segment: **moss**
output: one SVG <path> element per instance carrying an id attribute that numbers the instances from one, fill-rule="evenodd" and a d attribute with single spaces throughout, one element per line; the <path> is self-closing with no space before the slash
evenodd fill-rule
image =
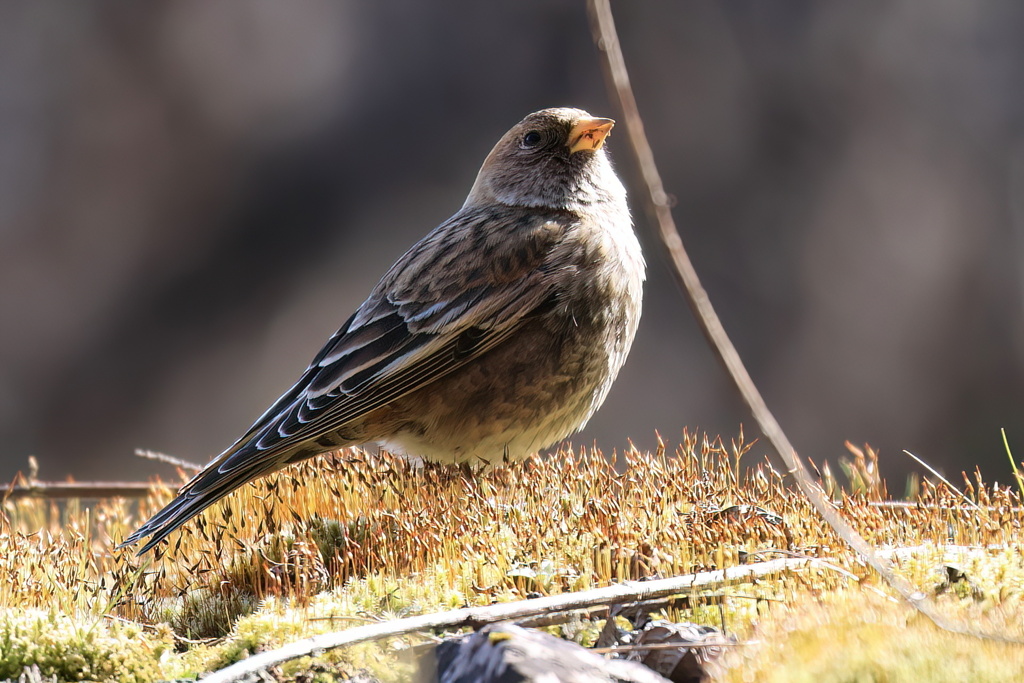
<path id="1" fill-rule="evenodd" d="M 156 622 L 166 622 L 179 637 L 188 640 L 203 640 L 223 637 L 229 634 L 238 618 L 252 613 L 257 609 L 259 601 L 254 594 L 229 586 L 221 586 L 214 588 L 201 588 L 190 591 L 180 598 L 167 601 L 161 613 L 155 615 Z"/>
<path id="2" fill-rule="evenodd" d="M 18 611 L 8 610 L 0 614 L 0 678 L 16 678 L 28 667 L 36 666 L 44 677 L 55 676 L 62 681 L 115 680 L 130 683 L 143 683 L 170 677 L 162 663 L 173 651 L 173 635 L 168 627 L 144 629 L 136 625 L 98 617 L 87 620 L 76 620 L 64 614 L 33 609 Z"/>
<path id="3" fill-rule="evenodd" d="M 814 600 L 808 599 L 773 610 L 755 632 L 751 646 L 741 647 L 732 655 L 725 681 L 771 683 L 930 683 L 1001 683 L 1024 680 L 1024 657 L 1021 646 L 983 640 L 940 630 L 929 620 L 897 602 L 866 591 L 839 591 Z M 944 608 L 953 607 L 947 600 Z"/>
<path id="4" fill-rule="evenodd" d="M 269 599 L 256 613 L 239 619 L 229 637 L 217 645 L 207 648 L 201 662 L 195 661 L 200 670 L 219 669 L 246 658 L 255 653 L 278 647 L 290 642 L 315 635 L 375 621 L 354 609 L 352 597 L 342 594 L 321 594 L 305 604 L 297 605 L 295 600 Z M 423 638 L 414 635 L 409 637 L 362 644 L 326 652 L 315 658 L 303 658 L 282 664 L 276 674 L 280 680 L 292 680 L 298 677 L 308 680 L 307 675 L 311 673 L 325 680 L 347 678 L 359 672 L 367 672 L 373 677 L 386 683 L 410 680 L 413 670 L 411 661 L 402 655 L 411 643 L 419 643 Z"/>
<path id="5" fill-rule="evenodd" d="M 882 681 L 873 665 L 907 659 L 926 669 L 927 662 L 912 658 L 946 644 L 929 644 L 922 631 L 913 652 L 896 650 L 894 640 L 914 625 L 902 603 L 881 601 L 878 618 L 857 611 L 878 590 L 877 579 L 785 482 L 781 474 L 764 465 L 741 470 L 738 460 L 747 447 L 685 435 L 677 454 L 628 452 L 607 460 L 599 451 L 567 451 L 472 477 L 417 470 L 390 456 L 344 454 L 305 462 L 241 489 L 184 527 L 154 554 L 142 559 L 112 548 L 139 520 L 153 513 L 172 493 L 162 488 L 134 507 L 121 500 L 61 508 L 39 500 L 6 500 L 0 520 L 0 608 L 4 617 L 0 679 L 19 676 L 25 665 L 39 662 L 64 680 L 116 678 L 130 681 L 193 676 L 302 637 L 379 620 L 590 588 L 618 581 L 684 574 L 792 554 L 825 557 L 846 573 L 815 567 L 667 601 L 659 617 L 724 627 L 741 638 L 784 642 L 807 657 L 764 651 L 763 656 L 792 680 L 817 650 L 831 654 L 816 670 L 824 682 L 851 673 Z M 920 480 L 918 506 L 887 506 L 874 451 L 855 452 L 845 471 L 857 494 L 845 496 L 833 476 L 829 485 L 850 522 L 877 548 L 917 547 L 898 554 L 898 570 L 921 589 L 937 596 L 956 617 L 990 631 L 1021 635 L 1024 519 L 1017 492 L 971 479 L 964 491 L 984 509 L 970 508 L 944 486 Z M 419 634 L 350 648 L 280 667 L 273 674 L 283 679 L 327 678 L 366 669 L 382 680 L 402 680 L 408 670 L 400 656 L 424 641 Z M 551 630 L 589 644 L 600 632 L 600 623 L 583 620 Z M 977 550 L 952 556 L 941 548 L 921 550 L 942 543 L 976 546 Z M 761 676 L 734 680 L 772 680 L 754 662 L 740 661 L 740 669 Z M 847 648 L 836 653 L 825 646 L 833 639 Z M 846 602 L 827 603 L 830 595 L 844 595 Z M 993 667 L 1010 658 L 994 652 Z"/>

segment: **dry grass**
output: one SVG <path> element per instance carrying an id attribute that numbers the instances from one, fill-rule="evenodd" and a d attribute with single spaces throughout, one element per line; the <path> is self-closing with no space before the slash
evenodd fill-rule
<path id="1" fill-rule="evenodd" d="M 90 635 L 130 626 L 146 646 L 137 663 L 139 680 L 203 671 L 295 636 L 342 628 L 348 619 L 372 619 L 593 587 L 617 581 L 719 568 L 781 552 L 823 557 L 855 574 L 858 584 L 829 572 L 808 572 L 714 594 L 696 595 L 676 604 L 672 616 L 711 623 L 741 634 L 768 628 L 777 615 L 789 620 L 822 595 L 862 595 L 876 580 L 765 462 L 746 468 L 749 446 L 741 441 L 726 445 L 687 435 L 675 453 L 630 451 L 610 461 L 594 450 L 566 451 L 475 477 L 437 468 L 417 469 L 397 457 L 349 452 L 308 462 L 245 488 L 188 525 L 151 559 L 113 550 L 114 545 L 171 496 L 171 489 L 158 486 L 145 502 L 101 501 L 89 508 L 28 500 L 6 501 L 0 537 L 0 604 L 10 614 L 59 614 Z M 1021 523 L 1024 519 L 1015 490 L 987 486 L 975 475 L 964 491 L 985 510 L 969 509 L 954 491 L 921 480 L 917 507 L 879 507 L 886 495 L 872 450 L 854 451 L 845 468 L 847 495 L 829 472 L 823 474 L 856 529 L 877 547 L 1003 546 L 1009 553 L 981 553 L 969 575 L 1015 617 L 992 620 L 997 611 L 969 615 L 1021 636 Z M 940 584 L 934 572 L 941 559 L 902 559 L 905 574 L 926 590 Z M 0 677 L 15 674 L 34 657 L 0 663 Z M 334 666 L 354 666 L 360 655 L 337 653 Z M 795 628 L 771 630 L 776 644 Z M 900 604 L 884 603 L 892 613 L 908 618 Z M 807 607 L 807 620 L 822 618 Z M 183 653 L 169 653 L 169 642 Z"/>
<path id="2" fill-rule="evenodd" d="M 837 591 L 775 605 L 771 615 L 752 630 L 749 646 L 733 649 L 728 656 L 730 667 L 722 678 L 731 683 L 754 681 L 761 683 L 833 683 L 858 682 L 913 683 L 1001 683 L 1024 680 L 1024 649 L 1019 645 L 982 640 L 940 630 L 923 616 L 870 591 Z M 1016 596 L 1002 600 L 995 594 L 966 599 L 952 593 L 939 597 L 938 603 L 945 612 L 957 615 L 967 623 L 1006 633 L 1021 633 L 1020 564 L 1018 558 Z M 941 563 L 942 557 L 931 557 Z"/>

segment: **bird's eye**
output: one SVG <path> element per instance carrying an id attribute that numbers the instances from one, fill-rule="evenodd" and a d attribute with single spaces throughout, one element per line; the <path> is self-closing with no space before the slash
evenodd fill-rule
<path id="1" fill-rule="evenodd" d="M 540 144 L 543 138 L 540 132 L 535 130 L 531 130 L 524 135 L 522 141 L 522 146 L 525 148 L 535 147 Z"/>

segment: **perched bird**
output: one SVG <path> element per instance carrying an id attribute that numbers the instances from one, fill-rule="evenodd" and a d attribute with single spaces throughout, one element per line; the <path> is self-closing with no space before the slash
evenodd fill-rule
<path id="1" fill-rule="evenodd" d="M 645 265 L 632 225 L 624 190 L 602 146 L 614 123 L 577 109 L 555 108 L 532 113 L 506 133 L 487 156 L 462 208 L 415 245 L 390 268 L 364 302 L 327 342 L 295 385 L 276 401 L 239 440 L 217 457 L 180 490 L 176 498 L 124 541 L 124 546 L 151 536 L 139 553 L 147 551 L 201 511 L 245 483 L 304 459 L 346 446 L 371 443 L 432 462 L 485 466 L 525 457 L 578 431 L 601 405 L 630 348 L 639 322 Z"/>

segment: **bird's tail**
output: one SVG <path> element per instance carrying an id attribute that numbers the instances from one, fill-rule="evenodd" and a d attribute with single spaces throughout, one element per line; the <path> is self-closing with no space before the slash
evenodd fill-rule
<path id="1" fill-rule="evenodd" d="M 141 555 L 150 550 L 178 528 L 236 489 L 253 480 L 280 469 L 290 463 L 308 457 L 316 452 L 301 449 L 291 452 L 262 452 L 259 458 L 242 459 L 244 464 L 227 470 L 222 469 L 224 462 L 223 455 L 211 462 L 180 490 L 175 498 L 124 540 L 117 548 L 122 548 L 136 543 L 146 537 L 151 537 L 136 554 Z"/>

